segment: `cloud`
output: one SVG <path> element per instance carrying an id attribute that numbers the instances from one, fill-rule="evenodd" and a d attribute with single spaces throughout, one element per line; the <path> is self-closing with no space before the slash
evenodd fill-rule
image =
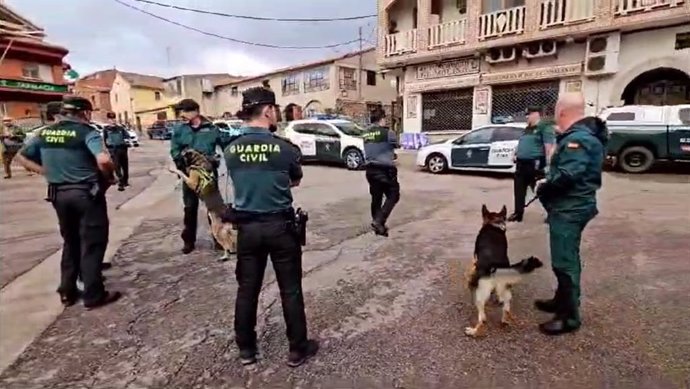
<path id="1" fill-rule="evenodd" d="M 46 30 L 48 41 L 65 46 L 71 51 L 66 60 L 81 74 L 114 67 L 127 71 L 164 76 L 172 76 L 180 73 L 225 72 L 248 75 L 262 73 L 275 68 L 312 61 L 357 49 L 357 43 L 335 49 L 303 50 L 284 50 L 245 45 L 199 34 L 140 13 L 110 0 L 4 0 L 14 9 Z M 356 39 L 358 27 L 363 27 L 365 38 L 369 36 L 376 23 L 374 18 L 355 21 L 320 23 L 287 23 L 233 19 L 187 12 L 143 4 L 132 0 L 121 1 L 164 17 L 205 31 L 246 41 L 282 45 L 324 45 Z M 216 0 L 159 0 L 165 3 L 227 13 L 276 17 L 314 17 L 345 16 L 376 13 L 376 2 L 372 0 L 291 0 L 288 6 L 284 0 L 238 1 Z"/>

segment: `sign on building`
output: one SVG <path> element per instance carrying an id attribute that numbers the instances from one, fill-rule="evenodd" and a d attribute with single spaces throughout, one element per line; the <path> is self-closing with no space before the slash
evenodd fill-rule
<path id="1" fill-rule="evenodd" d="M 417 66 L 417 79 L 422 80 L 449 77 L 479 73 L 479 60 L 475 58 L 467 58 L 444 62 L 437 64 L 426 64 Z"/>

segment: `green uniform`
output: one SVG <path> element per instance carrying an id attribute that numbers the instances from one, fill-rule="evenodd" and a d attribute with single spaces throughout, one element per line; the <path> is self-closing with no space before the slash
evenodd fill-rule
<path id="1" fill-rule="evenodd" d="M 21 151 L 22 155 L 35 162 L 40 161 L 44 167 L 46 180 L 51 184 L 58 184 L 95 183 L 99 181 L 99 173 L 95 157 L 104 150 L 103 139 L 97 130 L 87 124 L 65 119 L 42 130 L 39 135 L 32 138 Z"/>
<path id="2" fill-rule="evenodd" d="M 115 166 L 115 172 L 118 178 L 119 190 L 123 190 L 125 186 L 128 186 L 129 172 L 128 149 L 126 141 L 130 137 L 125 128 L 121 126 L 112 124 L 106 126 L 103 132 L 103 137 L 106 145 L 109 150 L 112 159 Z"/>
<path id="3" fill-rule="evenodd" d="M 171 145 L 170 154 L 178 169 L 186 172 L 186 167 L 181 153 L 185 149 L 189 147 L 205 155 L 209 160 L 214 161 L 214 180 L 217 180 L 217 173 L 216 148 L 220 146 L 222 150 L 225 143 L 218 128 L 206 119 L 202 119 L 202 122 L 198 128 L 193 128 L 187 123 L 182 123 L 174 127 L 171 139 Z M 184 213 L 184 228 L 182 234 L 182 238 L 186 245 L 193 246 L 196 240 L 196 236 L 199 199 L 196 193 L 185 185 L 182 188 L 183 195 Z"/>
<path id="4" fill-rule="evenodd" d="M 555 300 L 558 307 L 557 315 L 563 320 L 567 320 L 569 325 L 580 326 L 579 306 L 580 302 L 580 279 L 581 271 L 580 248 L 582 232 L 589 221 L 597 215 L 596 192 L 600 187 L 607 135 L 605 124 L 597 118 L 586 118 L 574 124 L 567 132 L 558 136 L 557 145 L 545 183 L 538 188 L 538 195 L 548 214 L 552 266 L 558 282 Z"/>
<path id="5" fill-rule="evenodd" d="M 250 127 L 244 127 L 243 131 L 244 135 L 237 138 L 225 149 L 225 161 L 233 183 L 235 196 L 234 208 L 239 211 L 259 213 L 272 213 L 284 211 L 291 208 L 293 199 L 290 187 L 291 181 L 302 179 L 302 170 L 299 163 L 301 156 L 298 148 L 286 140 L 273 135 L 266 129 Z"/>
<path id="6" fill-rule="evenodd" d="M 103 135 L 105 142 L 106 146 L 111 149 L 122 147 L 126 147 L 126 143 L 125 140 L 129 138 L 129 137 L 125 129 L 119 126 L 115 125 L 108 125 L 104 130 Z"/>
<path id="7" fill-rule="evenodd" d="M 520 160 L 539 160 L 545 156 L 545 145 L 552 144 L 554 143 L 553 123 L 548 121 L 542 120 L 535 126 L 527 127 L 518 142 L 516 153 L 516 158 Z"/>

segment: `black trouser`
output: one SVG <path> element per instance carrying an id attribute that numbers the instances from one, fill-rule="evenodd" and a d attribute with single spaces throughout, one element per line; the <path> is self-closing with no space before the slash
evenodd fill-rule
<path id="1" fill-rule="evenodd" d="M 184 209 L 184 215 L 183 219 L 184 227 L 181 236 L 185 244 L 194 245 L 196 241 L 197 231 L 197 226 L 199 203 L 198 195 L 186 185 L 182 184 L 182 190 Z M 214 179 L 218 182 L 218 175 L 217 170 L 214 170 Z M 210 218 L 209 223 L 210 225 Z"/>
<path id="2" fill-rule="evenodd" d="M 527 188 L 529 187 L 534 191 L 536 182 L 538 179 L 543 178 L 544 159 L 518 159 L 516 162 L 516 170 L 514 178 L 514 213 L 519 216 L 523 216 L 524 212 Z"/>
<path id="3" fill-rule="evenodd" d="M 129 172 L 128 149 L 125 145 L 120 147 L 108 148 L 115 166 L 115 173 L 119 181 L 119 186 L 124 186 L 128 184 Z"/>
<path id="4" fill-rule="evenodd" d="M 268 256 L 270 255 L 280 292 L 283 314 L 286 325 L 290 351 L 303 351 L 307 343 L 307 329 L 302 287 L 302 254 L 293 220 L 287 220 L 287 217 L 277 217 L 265 221 L 242 223 L 238 224 L 238 232 L 236 278 L 238 283 L 238 290 L 236 300 L 234 325 L 237 345 L 240 350 L 256 350 L 257 336 L 255 330 L 259 295 L 261 290 Z"/>
<path id="5" fill-rule="evenodd" d="M 371 215 L 374 222 L 384 225 L 400 198 L 400 187 L 397 178 L 397 168 L 393 166 L 384 166 L 370 165 L 366 167 L 366 177 L 369 184 L 371 199 Z M 385 203 L 383 198 L 385 195 Z"/>
<path id="6" fill-rule="evenodd" d="M 86 305 L 96 302 L 103 298 L 105 292 L 101 268 L 108 242 L 109 224 L 105 194 L 100 194 L 95 197 L 91 195 L 87 186 L 79 188 L 78 186 L 57 186 L 53 204 L 59 221 L 60 231 L 63 238 L 63 247 L 61 263 L 61 282 L 58 292 L 66 296 L 75 296 L 77 292 L 77 279 L 80 274 L 84 285 L 84 291 L 83 300 Z"/>

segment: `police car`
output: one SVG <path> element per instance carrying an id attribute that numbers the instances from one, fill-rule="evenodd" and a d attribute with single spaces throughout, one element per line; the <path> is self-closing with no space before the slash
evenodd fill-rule
<path id="1" fill-rule="evenodd" d="M 515 173 L 515 166 L 513 158 L 519 139 L 526 127 L 526 123 L 511 123 L 509 124 L 493 124 L 480 127 L 466 133 L 461 136 L 452 138 L 444 141 L 433 143 L 423 147 L 418 151 L 416 164 L 432 173 L 437 174 L 450 170 L 481 171 L 493 171 L 511 173 Z"/>
<path id="2" fill-rule="evenodd" d="M 359 169 L 364 163 L 364 147 L 362 135 L 365 130 L 350 120 L 336 119 L 329 116 L 319 116 L 310 119 L 291 121 L 284 131 L 284 136 L 299 147 L 304 161 L 311 161 L 344 163 L 347 168 L 351 170 Z"/>

